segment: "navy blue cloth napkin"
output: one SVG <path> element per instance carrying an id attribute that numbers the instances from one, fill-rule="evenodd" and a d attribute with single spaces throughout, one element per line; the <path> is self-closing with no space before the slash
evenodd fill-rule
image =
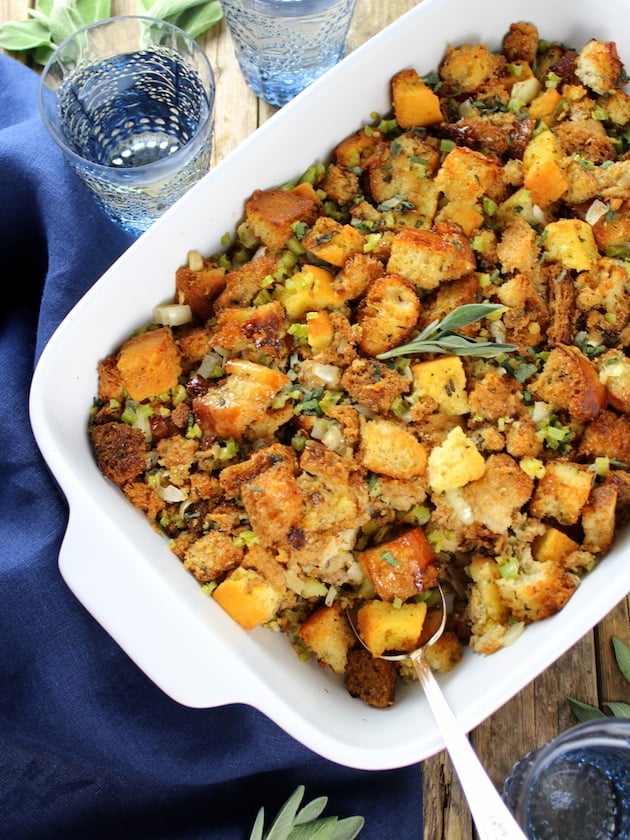
<path id="1" fill-rule="evenodd" d="M 186 708 L 169 699 L 138 669 L 67 589 L 58 572 L 57 557 L 67 518 L 66 505 L 39 454 L 28 423 L 28 393 L 34 365 L 44 345 L 68 311 L 133 239 L 110 223 L 68 167 L 40 123 L 36 103 L 37 75 L 16 61 L 0 55 L 0 272 L 3 300 L 0 317 L 0 837 L 13 840 L 94 838 L 215 838 L 219 840 L 247 840 L 260 805 L 270 818 L 300 783 L 306 786 L 305 801 L 321 795 L 330 797 L 326 814 L 365 816 L 364 840 L 408 840 L 421 837 L 421 780 L 418 766 L 384 772 L 356 771 L 325 761 L 300 745 L 258 712 L 242 705 L 201 711 Z"/>

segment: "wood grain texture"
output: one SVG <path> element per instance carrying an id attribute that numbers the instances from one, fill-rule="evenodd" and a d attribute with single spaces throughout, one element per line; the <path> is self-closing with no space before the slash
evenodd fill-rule
<path id="1" fill-rule="evenodd" d="M 626 598 L 594 630 L 589 632 L 552 666 L 471 733 L 471 741 L 494 782 L 500 788 L 512 765 L 527 752 L 540 746 L 575 722 L 566 700 L 568 695 L 598 705 L 608 700 L 630 700 L 628 685 L 619 674 L 610 640 L 615 635 L 630 644 L 630 598 Z M 240 73 L 227 27 L 223 22 L 200 39 L 213 65 L 217 82 L 215 114 L 214 162 L 219 161 L 233 150 L 260 125 L 272 116 L 277 110 L 259 101 L 246 85 Z M 441 753 L 423 762 L 422 786 L 418 778 L 418 796 L 421 788 L 424 799 L 424 831 L 418 826 L 418 838 L 425 840 L 473 840 L 475 834 L 464 797 L 447 755 Z M 348 41 L 349 50 L 354 49 L 416 4 L 416 0 L 358 0 Z M 32 0 L 0 0 L 0 21 L 23 19 Z M 135 0 L 112 0 L 113 14 L 135 13 L 138 9 Z"/>

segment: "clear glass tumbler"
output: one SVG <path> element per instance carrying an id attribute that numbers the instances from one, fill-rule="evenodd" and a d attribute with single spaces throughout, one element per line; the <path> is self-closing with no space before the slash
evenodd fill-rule
<path id="1" fill-rule="evenodd" d="M 209 169 L 212 144 L 215 83 L 212 67 L 201 46 L 184 31 L 162 20 L 141 16 L 118 16 L 85 27 L 63 42 L 48 61 L 42 73 L 39 97 L 42 120 L 74 170 L 90 188 L 102 208 L 120 226 L 134 232 L 144 231 Z"/>
<path id="2" fill-rule="evenodd" d="M 576 725 L 563 733 L 541 749 L 529 754 L 514 767 L 504 786 L 504 798 L 529 840 L 628 840 L 630 836 L 630 719 L 603 718 Z"/>
<path id="3" fill-rule="evenodd" d="M 344 53 L 346 39 L 356 0 L 222 0 L 222 8 L 232 36 L 239 65 L 247 83 L 257 95 L 270 104 L 282 106 L 340 60 Z"/>

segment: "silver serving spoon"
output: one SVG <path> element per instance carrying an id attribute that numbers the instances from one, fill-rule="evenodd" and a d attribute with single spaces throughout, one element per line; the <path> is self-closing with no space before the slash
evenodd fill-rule
<path id="1" fill-rule="evenodd" d="M 410 659 L 414 666 L 428 702 L 464 791 L 480 840 L 527 840 L 526 836 L 518 825 L 489 777 L 452 711 L 428 663 L 424 651 L 440 638 L 445 628 L 447 615 L 446 601 L 442 587 L 438 585 L 442 603 L 442 618 L 438 628 L 424 645 L 410 653 L 386 653 L 376 657 L 390 661 L 399 661 Z M 348 619 L 356 636 L 364 647 L 369 650 L 361 638 L 353 619 L 348 612 Z"/>

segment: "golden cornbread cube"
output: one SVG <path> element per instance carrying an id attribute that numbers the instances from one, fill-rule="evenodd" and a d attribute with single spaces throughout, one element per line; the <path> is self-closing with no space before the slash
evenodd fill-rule
<path id="1" fill-rule="evenodd" d="M 580 547 L 579 544 L 572 539 L 562 531 L 552 526 L 546 526 L 544 533 L 534 540 L 532 546 L 532 554 L 535 560 L 542 563 L 551 562 L 562 563 L 565 558 Z"/>
<path id="2" fill-rule="evenodd" d="M 544 209 L 562 197 L 569 187 L 569 181 L 562 167 L 561 161 L 563 154 L 560 142 L 554 133 L 549 130 L 544 130 L 532 138 L 526 147 L 523 156 L 524 178 L 524 188 L 530 192 L 533 203 Z"/>
<path id="3" fill-rule="evenodd" d="M 582 511 L 589 498 L 594 478 L 594 472 L 587 467 L 568 461 L 560 459 L 547 463 L 544 476 L 539 480 L 530 503 L 530 514 L 540 519 L 554 519 L 562 525 L 572 525 L 578 522 Z"/>
<path id="4" fill-rule="evenodd" d="M 357 617 L 358 632 L 363 642 L 374 656 L 379 656 L 387 652 L 413 652 L 418 646 L 427 610 L 427 606 L 425 602 L 403 604 L 399 607 L 384 601 L 373 600 L 368 602 L 358 610 Z"/>
<path id="5" fill-rule="evenodd" d="M 423 475 L 426 471 L 427 461 L 427 452 L 425 447 L 413 434 L 400 424 L 383 418 L 375 418 L 364 423 L 361 430 L 361 449 L 360 456 L 364 467 L 373 472 L 401 479 L 407 479 Z"/>
<path id="6" fill-rule="evenodd" d="M 362 330 L 358 342 L 360 348 L 367 356 L 377 356 L 402 344 L 410 335 L 417 322 L 421 307 L 417 292 L 413 284 L 396 275 L 386 275 L 373 281 L 366 296 L 360 304 L 357 315 L 357 322 Z"/>
<path id="7" fill-rule="evenodd" d="M 421 528 L 415 527 L 384 543 L 356 553 L 357 559 L 363 571 L 373 584 L 375 592 L 382 601 L 407 600 L 437 585 L 437 570 L 434 564 L 434 551 Z"/>
<path id="8" fill-rule="evenodd" d="M 370 127 L 369 129 L 363 128 L 344 139 L 335 147 L 334 152 L 335 162 L 341 166 L 351 168 L 361 167 L 363 162 L 379 144 L 382 140 L 382 136 L 380 132 Z"/>
<path id="9" fill-rule="evenodd" d="M 397 233 L 391 242 L 391 252 L 387 265 L 387 271 L 392 274 L 398 274 L 417 285 L 420 289 L 428 291 L 436 288 L 445 280 L 453 280 L 475 269 L 476 261 L 469 241 L 459 226 L 444 222 L 436 225 L 432 230 L 405 229 Z"/>
<path id="10" fill-rule="evenodd" d="M 282 600 L 282 594 L 260 574 L 253 569 L 238 567 L 227 576 L 213 591 L 212 597 L 243 629 L 250 630 L 271 620 L 274 616 Z"/>
<path id="11" fill-rule="evenodd" d="M 225 362 L 224 369 L 227 376 L 217 385 L 211 388 L 202 396 L 193 400 L 193 409 L 196 420 L 205 432 L 227 438 L 241 438 L 247 433 L 255 434 L 258 427 L 267 420 L 272 421 L 275 415 L 280 423 L 287 419 L 287 415 L 280 410 L 275 414 L 269 411 L 272 400 L 283 387 L 290 382 L 289 377 L 280 371 L 245 359 L 232 359 Z"/>
<path id="12" fill-rule="evenodd" d="M 282 249 L 294 234 L 293 225 L 297 222 L 313 223 L 318 215 L 319 202 L 293 191 L 279 188 L 264 190 L 256 190 L 245 205 L 245 224 L 250 233 L 263 244 L 274 250 Z"/>
<path id="13" fill-rule="evenodd" d="M 299 638 L 321 663 L 328 665 L 334 673 L 340 674 L 345 673 L 348 650 L 356 641 L 355 635 L 343 611 L 337 602 L 331 605 L 319 608 L 302 624 L 297 634 Z"/>
<path id="14" fill-rule="evenodd" d="M 321 267 L 312 265 L 305 265 L 302 269 L 287 279 L 282 287 L 278 289 L 277 295 L 284 307 L 290 320 L 296 321 L 303 317 L 307 312 L 338 308 L 342 305 L 343 299 L 333 285 L 334 278 L 332 273 Z"/>
<path id="15" fill-rule="evenodd" d="M 547 260 L 560 263 L 565 268 L 580 271 L 586 271 L 593 268 L 599 259 L 599 253 L 591 226 L 587 222 L 574 218 L 569 219 L 562 219 L 546 224 L 544 232 L 544 249 Z"/>
<path id="16" fill-rule="evenodd" d="M 470 411 L 466 389 L 466 377 L 462 360 L 459 356 L 443 356 L 427 361 L 412 365 L 414 395 L 420 398 L 431 397 L 437 404 L 440 411 L 448 415 L 457 416 L 464 415 Z"/>
<path id="17" fill-rule="evenodd" d="M 331 345 L 334 337 L 334 328 L 329 313 L 325 310 L 321 310 L 317 312 L 309 313 L 307 317 L 307 342 L 316 354 L 321 352 Z"/>
<path id="18" fill-rule="evenodd" d="M 414 69 L 406 69 L 396 74 L 392 79 L 391 85 L 392 91 L 392 99 L 396 121 L 400 127 L 404 129 L 416 126 L 427 126 L 442 122 L 443 118 L 439 97 L 430 89 Z"/>
<path id="19" fill-rule="evenodd" d="M 440 492 L 465 486 L 469 482 L 481 478 L 485 471 L 486 466 L 484 458 L 477 448 L 473 440 L 466 435 L 460 426 L 455 426 L 449 433 L 442 444 L 433 448 L 429 455 L 428 462 L 428 482 L 433 491 Z"/>
<path id="20" fill-rule="evenodd" d="M 549 87 L 533 99 L 528 108 L 529 116 L 534 119 L 543 120 L 548 125 L 553 125 L 553 115 L 562 98 L 561 94 L 556 87 Z"/>
<path id="21" fill-rule="evenodd" d="M 363 251 L 364 237 L 357 229 L 348 224 L 341 224 L 328 216 L 320 216 L 312 227 L 304 236 L 301 241 L 303 247 L 319 259 L 338 267 L 342 267 L 348 257 Z"/>
<path id="22" fill-rule="evenodd" d="M 130 339 L 121 347 L 116 364 L 124 387 L 131 398 L 138 401 L 162 394 L 177 386 L 179 378 L 182 372 L 180 352 L 169 329 L 164 327 L 142 333 Z"/>

